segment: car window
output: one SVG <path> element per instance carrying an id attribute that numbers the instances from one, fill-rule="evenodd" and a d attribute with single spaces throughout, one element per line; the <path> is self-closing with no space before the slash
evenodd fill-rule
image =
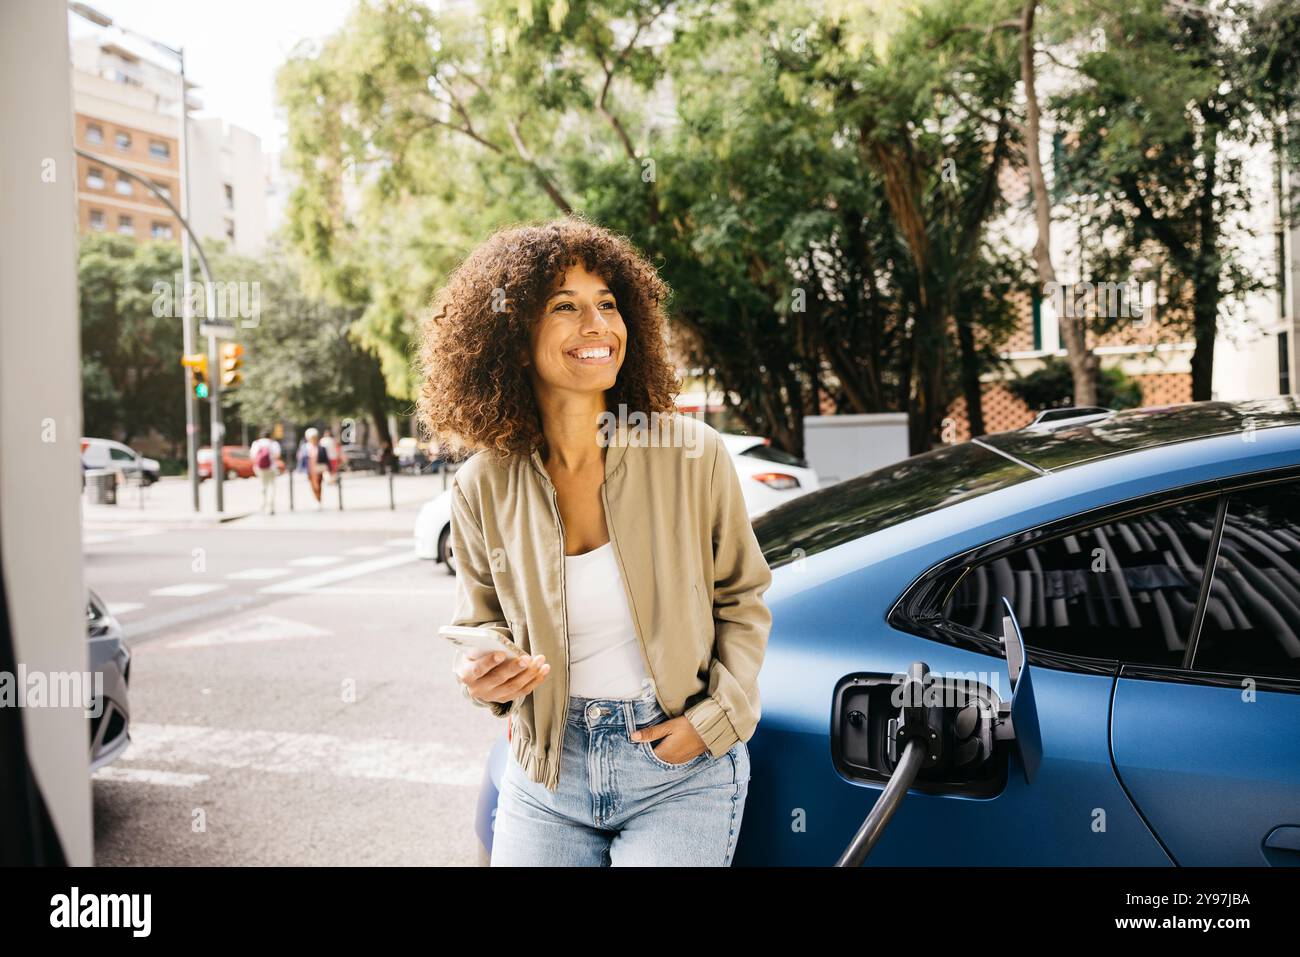
<path id="1" fill-rule="evenodd" d="M 965 443 L 930 451 L 801 496 L 757 517 L 753 526 L 764 555 L 772 568 L 862 537 L 898 523 L 1036 477 L 1036 473 L 980 445 Z"/>
<path id="2" fill-rule="evenodd" d="M 769 445 L 756 445 L 741 452 L 742 455 L 778 464 L 795 467 L 806 467 L 806 462 L 794 455 Z"/>
<path id="3" fill-rule="evenodd" d="M 115 447 L 110 447 L 110 455 L 113 460 L 135 462 L 135 455 L 128 450 Z"/>
<path id="4" fill-rule="evenodd" d="M 1187 652 L 1217 512 L 1217 495 L 1169 505 L 1033 544 L 951 574 L 949 586 L 934 593 L 948 596 L 938 614 L 944 622 L 997 638 L 1001 634 L 1001 597 L 1010 599 L 1027 646 L 1082 657 L 1179 667 Z"/>
<path id="5" fill-rule="evenodd" d="M 1197 670 L 1222 671 L 1238 674 L 1300 678 L 1300 483 L 1292 482 L 1230 493 L 1209 597 L 1193 664 Z"/>

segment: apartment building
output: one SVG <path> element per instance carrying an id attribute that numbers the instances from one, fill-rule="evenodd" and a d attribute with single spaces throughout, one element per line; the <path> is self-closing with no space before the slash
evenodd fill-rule
<path id="1" fill-rule="evenodd" d="M 71 45 L 76 146 L 146 179 L 180 208 L 179 73 L 153 62 L 107 32 L 75 39 Z M 266 244 L 267 220 L 261 138 L 220 118 L 190 116 L 188 149 L 190 222 L 199 239 L 223 239 L 235 252 L 255 256 Z M 77 191 L 78 223 L 82 232 L 111 232 L 139 239 L 180 241 L 181 225 L 163 201 L 143 184 L 101 162 L 77 156 Z M 202 109 L 191 82 L 188 96 L 190 111 Z"/>

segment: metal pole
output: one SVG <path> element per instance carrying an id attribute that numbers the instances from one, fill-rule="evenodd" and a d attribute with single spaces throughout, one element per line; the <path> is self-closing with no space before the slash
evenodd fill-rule
<path id="1" fill-rule="evenodd" d="M 386 465 L 385 470 L 387 471 L 388 485 L 390 500 L 390 510 L 395 510 L 394 482 L 393 471 L 391 467 Z"/>
<path id="2" fill-rule="evenodd" d="M 197 413 L 192 370 L 187 367 L 185 373 L 185 392 L 187 469 L 189 476 L 193 509 L 197 513 L 200 509 L 200 486 L 197 465 Z M 182 224 L 189 224 L 188 149 L 188 107 L 183 46 L 176 51 L 179 59 L 180 105 L 180 199 Z M 182 225 L 182 273 L 183 281 L 182 300 L 183 348 L 187 355 L 193 353 L 194 339 L 190 309 L 189 287 L 191 279 L 190 240 L 188 228 Z"/>
<path id="3" fill-rule="evenodd" d="M 221 376 L 219 367 L 218 338 L 214 335 L 209 335 L 211 438 L 214 459 L 213 470 L 216 510 L 219 514 L 224 511 L 223 489 L 225 468 L 223 451 L 224 441 L 224 427 L 221 411 Z M 215 291 L 209 286 L 209 298 L 206 311 L 211 316 L 213 303 L 211 299 Z"/>
<path id="4" fill-rule="evenodd" d="M 335 474 L 338 498 L 338 507 L 341 512 L 343 509 L 343 474 L 341 466 L 339 472 Z"/>

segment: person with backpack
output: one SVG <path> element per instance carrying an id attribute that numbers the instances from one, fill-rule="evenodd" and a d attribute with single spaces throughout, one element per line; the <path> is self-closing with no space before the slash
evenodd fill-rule
<path id="1" fill-rule="evenodd" d="M 260 433 L 260 437 L 251 444 L 250 451 L 254 473 L 261 481 L 261 512 L 272 515 L 275 513 L 275 480 L 282 454 L 281 446 L 271 435 L 270 430 L 264 428 Z"/>

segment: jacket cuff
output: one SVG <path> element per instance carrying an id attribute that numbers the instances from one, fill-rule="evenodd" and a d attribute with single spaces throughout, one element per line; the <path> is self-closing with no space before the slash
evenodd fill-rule
<path id="1" fill-rule="evenodd" d="M 462 695 L 477 707 L 488 709 L 497 717 L 504 717 L 518 709 L 519 699 L 509 702 L 486 702 L 472 696 L 465 685 L 461 684 Z"/>
<path id="2" fill-rule="evenodd" d="M 716 758 L 726 754 L 740 739 L 725 711 L 713 697 L 706 697 L 685 711 L 686 717 L 705 742 L 711 755 Z"/>

